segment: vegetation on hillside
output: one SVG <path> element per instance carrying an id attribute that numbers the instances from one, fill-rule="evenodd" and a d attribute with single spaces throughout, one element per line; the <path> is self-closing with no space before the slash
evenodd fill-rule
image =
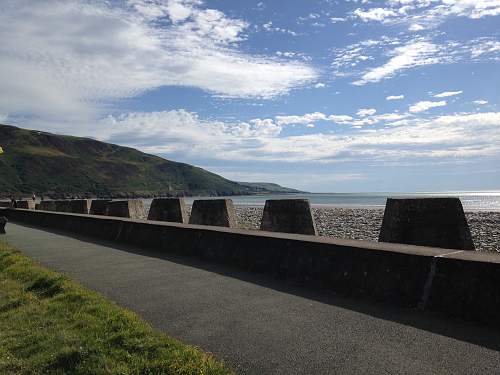
<path id="1" fill-rule="evenodd" d="M 250 184 L 234 182 L 200 168 L 187 164 L 171 161 L 130 148 L 102 142 L 87 138 L 56 135 L 44 132 L 21 129 L 13 126 L 0 125 L 0 144 L 3 148 L 4 153 L 0 155 L 0 195 L 37 193 L 39 195 L 54 197 L 90 196 L 105 197 L 135 197 L 193 195 L 230 195 L 274 192 L 261 184 L 257 186 Z"/>
<path id="2" fill-rule="evenodd" d="M 155 331 L 135 314 L 112 303 L 99 294 L 86 289 L 66 277 L 35 264 L 29 259 L 10 247 L 4 242 L 0 242 L 0 374 L 7 374 L 194 374 L 232 374 L 230 370 L 211 356 L 195 348 Z"/>

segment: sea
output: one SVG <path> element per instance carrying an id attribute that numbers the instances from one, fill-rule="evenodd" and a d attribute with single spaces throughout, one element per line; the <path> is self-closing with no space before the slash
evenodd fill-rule
<path id="1" fill-rule="evenodd" d="M 308 193 L 286 194 L 275 194 L 220 197 L 185 197 L 186 204 L 191 204 L 196 199 L 213 199 L 228 198 L 232 199 L 235 205 L 244 206 L 264 206 L 266 199 L 279 199 L 302 198 L 308 199 L 313 206 L 348 208 L 384 208 L 387 197 L 400 198 L 423 197 L 459 197 L 465 210 L 484 211 L 500 211 L 500 190 L 494 191 L 472 191 L 428 192 L 403 193 L 395 192 L 357 193 Z"/>

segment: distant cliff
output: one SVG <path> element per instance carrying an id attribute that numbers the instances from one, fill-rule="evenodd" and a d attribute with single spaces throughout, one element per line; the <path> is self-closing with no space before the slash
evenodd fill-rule
<path id="1" fill-rule="evenodd" d="M 102 142 L 87 138 L 57 135 L 39 131 L 27 130 L 0 124 L 0 145 L 4 151 L 0 156 L 0 195 L 19 194 L 30 194 L 34 192 L 38 195 L 57 197 L 86 196 L 109 197 L 137 197 L 191 195 L 236 195 L 243 194 L 297 192 L 296 190 L 284 188 L 276 184 L 260 183 L 245 183 L 230 181 L 218 175 L 188 164 L 171 161 L 130 148 Z"/>

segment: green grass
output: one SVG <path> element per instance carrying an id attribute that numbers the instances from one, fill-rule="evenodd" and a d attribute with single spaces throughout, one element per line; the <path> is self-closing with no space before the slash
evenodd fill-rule
<path id="1" fill-rule="evenodd" d="M 155 331 L 135 314 L 116 305 L 97 293 L 88 290 L 62 275 L 49 270 L 37 264 L 4 242 L 0 241 L 0 374 L 232 374 L 232 372 L 210 355 Z"/>

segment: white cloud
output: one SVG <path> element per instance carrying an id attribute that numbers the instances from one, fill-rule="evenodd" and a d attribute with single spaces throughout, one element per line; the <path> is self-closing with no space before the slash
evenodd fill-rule
<path id="1" fill-rule="evenodd" d="M 411 31 L 415 31 L 414 32 L 425 30 L 425 27 L 419 24 L 415 24 L 417 23 L 413 24 L 409 27 L 410 32 Z"/>
<path id="2" fill-rule="evenodd" d="M 335 23 L 344 22 L 348 20 L 346 18 L 338 17 L 330 17 L 330 21 L 333 23 Z"/>
<path id="3" fill-rule="evenodd" d="M 144 151 L 158 153 L 182 153 L 183 157 L 196 156 L 203 156 L 218 159 L 231 159 L 232 155 L 240 154 L 240 147 L 247 145 L 256 144 L 269 137 L 275 137 L 279 135 L 282 128 L 269 119 L 257 119 L 247 122 L 226 123 L 219 121 L 212 121 L 200 119 L 197 114 L 181 109 L 177 110 L 154 112 L 134 112 L 118 116 L 109 116 L 102 121 L 102 130 L 100 137 L 104 140 L 140 148 Z"/>
<path id="4" fill-rule="evenodd" d="M 373 120 L 377 123 L 381 121 L 386 122 L 391 122 L 401 120 L 406 118 L 410 116 L 406 113 L 388 113 L 384 114 L 380 114 L 372 117 Z"/>
<path id="5" fill-rule="evenodd" d="M 324 88 L 326 85 L 325 84 L 320 82 L 320 83 L 315 84 L 314 87 L 317 88 Z"/>
<path id="6" fill-rule="evenodd" d="M 334 71 L 334 76 L 343 77 L 355 76 L 359 78 L 352 83 L 356 85 L 362 85 L 372 82 L 376 82 L 393 77 L 407 70 L 422 66 L 435 64 L 472 63 L 484 63 L 500 61 L 500 42 L 490 37 L 484 37 L 476 38 L 466 42 L 461 42 L 450 40 L 434 44 L 429 37 L 416 37 L 410 35 L 390 38 L 386 36 L 375 40 L 369 39 L 349 45 L 343 48 L 337 48 L 333 50 L 335 56 L 331 65 Z M 373 61 L 384 61 L 388 56 L 389 60 L 384 64 L 373 67 Z"/>
<path id="7" fill-rule="evenodd" d="M 242 20 L 229 18 L 222 12 L 201 7 L 201 2 L 195 0 L 153 1 L 129 1 L 127 6 L 116 3 L 68 0 L 64 2 L 53 0 L 36 2 L 25 0 L 4 0 L 0 10 L 0 85 L 10 94 L 0 96 L 0 112 L 27 114 L 37 117 L 64 119 L 79 118 L 92 120 L 111 101 L 134 96 L 162 86 L 196 87 L 219 96 L 243 98 L 270 98 L 287 93 L 291 89 L 313 82 L 317 76 L 316 71 L 303 62 L 278 59 L 274 57 L 254 56 L 240 51 L 238 45 L 243 39 L 247 23 Z M 168 17 L 172 23 L 164 21 L 158 23 L 158 17 Z"/>
<path id="8" fill-rule="evenodd" d="M 364 10 L 357 9 L 352 13 L 354 17 L 359 17 L 363 22 L 373 21 L 391 24 L 397 24 L 408 23 L 410 31 L 419 31 L 425 28 L 432 28 L 444 22 L 451 17 L 467 17 L 473 19 L 477 19 L 489 16 L 496 16 L 500 15 L 500 0 L 395 0 L 388 0 L 385 8 L 375 7 Z"/>
<path id="9" fill-rule="evenodd" d="M 361 117 L 370 116 L 374 115 L 377 111 L 376 109 L 372 108 L 362 108 L 358 110 L 356 114 Z"/>
<path id="10" fill-rule="evenodd" d="M 500 112 L 475 114 L 463 114 L 437 117 L 429 119 L 409 119 L 400 121 L 397 126 L 369 130 L 371 131 L 359 130 L 354 134 L 344 136 L 333 134 L 323 134 L 319 133 L 300 136 L 273 138 L 269 138 L 263 141 L 263 146 L 259 148 L 259 153 L 266 154 L 268 159 L 291 162 L 304 161 L 338 162 L 348 160 L 369 160 L 373 162 L 387 160 L 391 161 L 415 158 L 455 158 L 488 157 L 500 154 L 500 135 L 497 130 L 500 123 Z"/>
<path id="11" fill-rule="evenodd" d="M 106 118 L 100 122 L 99 139 L 136 147 L 146 152 L 161 153 L 171 156 L 182 155 L 182 159 L 193 158 L 208 160 L 255 161 L 268 162 L 276 161 L 291 162 L 340 162 L 348 160 L 377 162 L 421 158 L 462 158 L 500 156 L 500 112 L 478 113 L 466 113 L 428 118 L 420 118 L 406 114 L 388 114 L 378 115 L 378 120 L 387 124 L 387 126 L 364 128 L 344 128 L 347 132 L 319 132 L 303 135 L 285 135 L 275 119 L 256 119 L 245 122 L 225 122 L 202 119 L 195 113 L 182 110 L 145 113 L 132 113 Z M 330 118 L 316 114 L 315 118 Z M 353 125 L 357 120 L 351 119 Z"/>
<path id="12" fill-rule="evenodd" d="M 276 32 L 284 34 L 288 34 L 293 36 L 297 36 L 298 34 L 295 32 L 291 30 L 285 28 L 279 27 L 274 26 L 272 21 L 268 21 L 268 22 L 262 25 L 262 27 L 265 31 L 270 32 Z"/>
<path id="13" fill-rule="evenodd" d="M 488 101 L 486 100 L 476 100 L 472 102 L 475 104 L 480 105 L 484 105 L 488 104 Z"/>
<path id="14" fill-rule="evenodd" d="M 278 125 L 303 124 L 308 124 L 319 121 L 327 121 L 336 123 L 341 124 L 345 124 L 349 123 L 354 119 L 350 116 L 346 115 L 327 115 L 321 112 L 314 112 L 301 115 L 275 116 L 275 120 Z"/>
<path id="15" fill-rule="evenodd" d="M 398 72 L 404 70 L 424 65 L 434 64 L 439 62 L 439 58 L 434 55 L 438 50 L 435 44 L 424 41 L 417 41 L 395 49 L 392 54 L 393 56 L 387 63 L 381 66 L 371 69 L 367 72 L 358 80 L 352 83 L 356 85 L 363 85 L 370 82 L 376 82 L 391 77 Z"/>
<path id="16" fill-rule="evenodd" d="M 475 41 L 471 50 L 471 54 L 472 58 L 477 58 L 489 54 L 494 54 L 500 52 L 500 41 L 484 39 Z"/>
<path id="17" fill-rule="evenodd" d="M 290 116 L 276 116 L 276 120 L 277 124 L 281 125 L 298 124 L 308 124 L 312 122 L 323 120 L 323 121 L 327 119 L 327 116 L 323 113 L 319 112 L 315 112 L 299 116 L 294 115 Z"/>
<path id="18" fill-rule="evenodd" d="M 435 102 L 429 101 L 421 101 L 417 103 L 411 106 L 410 105 L 409 111 L 412 113 L 417 113 L 425 111 L 432 108 L 446 106 L 448 102 L 444 101 L 439 101 Z"/>
<path id="19" fill-rule="evenodd" d="M 443 4 L 448 7 L 448 12 L 458 16 L 465 16 L 474 19 L 481 18 L 487 16 L 493 16 L 500 15 L 500 0 L 442 0 Z"/>
<path id="20" fill-rule="evenodd" d="M 387 19 L 398 15 L 396 12 L 392 10 L 383 8 L 372 8 L 366 11 L 359 8 L 352 12 L 364 22 L 374 21 L 383 22 Z"/>
<path id="21" fill-rule="evenodd" d="M 346 123 L 347 123 L 353 120 L 354 119 L 350 116 L 346 115 L 329 115 L 327 118 L 328 121 L 330 121 L 341 124 Z"/>
<path id="22" fill-rule="evenodd" d="M 433 97 L 440 98 L 449 97 L 459 95 L 463 93 L 463 91 L 459 90 L 461 91 L 448 91 L 433 95 L 435 96 Z"/>
<path id="23" fill-rule="evenodd" d="M 169 1 L 167 7 L 168 14 L 173 23 L 178 23 L 176 22 L 182 21 L 188 18 L 193 12 L 192 3 L 180 1 Z"/>
<path id="24" fill-rule="evenodd" d="M 400 100 L 404 99 L 404 95 L 389 95 L 391 96 L 387 96 L 386 99 L 387 101 Z"/>

